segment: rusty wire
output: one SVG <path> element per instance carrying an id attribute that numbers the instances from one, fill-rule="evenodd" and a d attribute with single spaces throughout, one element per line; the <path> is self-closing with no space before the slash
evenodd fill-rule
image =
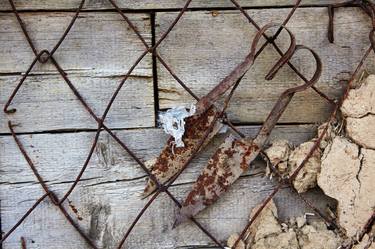
<path id="1" fill-rule="evenodd" d="M 185 169 L 203 145 L 215 122 L 211 126 L 205 133 L 194 152 L 181 169 L 167 184 L 161 184 L 140 159 L 126 145 L 123 141 L 119 139 L 105 123 L 107 115 L 118 94 L 135 68 L 147 54 L 151 53 L 182 87 L 196 100 L 200 99 L 174 72 L 157 51 L 157 47 L 161 44 L 178 22 L 182 16 L 187 10 L 192 0 L 187 0 L 170 26 L 153 45 L 149 46 L 136 27 L 113 0 L 108 0 L 115 9 L 121 16 L 126 24 L 131 28 L 145 47 L 143 52 L 121 80 L 106 107 L 101 118 L 96 115 L 70 80 L 67 74 L 55 59 L 53 55 L 57 51 L 75 23 L 83 7 L 85 0 L 81 1 L 71 21 L 57 43 L 51 50 L 43 49 L 39 52 L 29 35 L 27 28 L 18 12 L 13 0 L 9 0 L 12 10 L 29 45 L 35 57 L 9 98 L 4 107 L 4 112 L 8 114 L 16 112 L 16 108 L 9 108 L 17 93 L 34 67 L 38 62 L 43 64 L 49 62 L 53 65 L 77 98 L 86 110 L 98 124 L 94 140 L 86 159 L 78 175 L 69 189 L 60 199 L 48 188 L 17 136 L 10 120 L 9 129 L 17 145 L 33 173 L 45 192 L 11 229 L 1 237 L 1 245 L 33 211 L 36 207 L 48 197 L 88 244 L 93 248 L 98 248 L 74 221 L 63 206 L 65 201 L 76 187 L 85 171 L 96 147 L 101 132 L 106 131 L 139 165 L 157 186 L 157 191 L 149 200 L 136 217 L 122 238 L 118 246 L 120 249 L 146 210 L 162 192 L 166 193 L 176 206 L 181 207 L 181 203 L 172 195 L 168 189 Z M 312 85 L 313 90 L 335 107 L 328 121 L 333 121 L 342 102 L 346 98 L 348 91 L 365 60 L 374 46 L 373 29 L 370 33 L 370 40 L 371 44 L 353 74 L 339 103 L 329 97 Z M 345 3 L 328 6 L 330 20 L 329 29 L 329 40 L 333 43 L 333 19 L 334 9 L 349 4 L 357 4 L 371 17 L 375 28 L 374 8 L 372 4 L 365 4 L 357 0 Z M 225 111 L 236 88 L 241 81 L 242 76 L 232 88 L 225 100 L 223 109 L 215 116 L 216 120 L 220 119 L 231 127 L 233 131 L 243 136 L 230 121 L 227 117 Z M 284 185 L 280 183 L 274 190 L 262 203 L 239 237 L 235 246 L 267 204 Z M 285 55 L 275 42 L 281 32 L 281 26 L 272 37 L 262 34 L 266 41 L 256 53 L 255 58 L 260 55 L 267 45 L 271 44 L 280 55 Z M 288 180 L 292 181 L 303 167 L 320 143 L 328 128 L 328 124 L 308 155 Z M 234 6 L 242 13 L 252 26 L 258 30 L 262 29 L 239 4 L 236 0 L 231 0 Z M 191 218 L 194 224 L 212 240 L 219 248 L 225 248 L 214 236 L 195 219 Z M 296 0 L 295 4 L 281 25 L 286 27 L 302 0 Z M 325 216 L 316 208 L 299 194 L 305 203 L 329 224 L 335 223 Z M 287 64 L 305 83 L 310 82 L 288 59 Z M 26 248 L 26 241 L 21 237 L 22 248 Z M 374 214 L 369 220 L 368 224 L 373 224 Z M 365 226 L 364 231 L 369 228 Z"/>

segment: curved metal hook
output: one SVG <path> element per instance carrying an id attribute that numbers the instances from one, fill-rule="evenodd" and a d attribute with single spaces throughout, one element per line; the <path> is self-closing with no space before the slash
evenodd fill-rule
<path id="1" fill-rule="evenodd" d="M 273 27 L 278 27 L 286 30 L 288 33 L 290 37 L 290 45 L 288 49 L 283 55 L 274 65 L 270 70 L 264 79 L 268 80 L 272 80 L 281 67 L 283 67 L 290 59 L 293 55 L 296 48 L 296 40 L 294 34 L 285 26 L 281 24 L 271 23 L 269 23 L 259 30 L 253 41 L 251 52 L 255 54 L 257 45 L 258 45 L 260 39 L 264 34 L 267 30 Z"/>
<path id="2" fill-rule="evenodd" d="M 290 88 L 284 91 L 280 96 L 267 118 L 263 125 L 259 131 L 254 141 L 259 147 L 262 147 L 268 138 L 272 130 L 283 113 L 286 109 L 291 100 L 295 93 L 303 91 L 312 86 L 317 82 L 321 75 L 322 71 L 322 64 L 321 60 L 317 54 L 310 48 L 303 45 L 297 45 L 294 53 L 299 50 L 308 50 L 313 56 L 316 62 L 316 69 L 311 79 L 306 82 L 302 85 Z"/>
<path id="3" fill-rule="evenodd" d="M 297 45 L 295 51 L 296 52 L 299 50 L 308 50 L 313 56 L 315 60 L 316 64 L 316 69 L 311 79 L 306 82 L 302 85 L 288 89 L 282 94 L 287 94 L 299 92 L 305 90 L 310 87 L 314 85 L 319 79 L 321 75 L 322 71 L 322 63 L 320 58 L 316 52 L 310 48 L 306 46 L 302 45 Z"/>
<path id="4" fill-rule="evenodd" d="M 203 113 L 205 111 L 222 95 L 231 87 L 250 69 L 254 62 L 256 55 L 256 49 L 261 37 L 263 36 L 266 31 L 272 27 L 280 27 L 287 30 L 290 37 L 291 42 L 289 47 L 287 51 L 278 61 L 271 69 L 266 78 L 272 79 L 277 72 L 290 58 L 295 50 L 296 44 L 295 38 L 291 31 L 282 24 L 269 23 L 260 29 L 257 33 L 253 40 L 249 54 L 245 58 L 245 60 L 241 63 L 227 76 L 215 87 L 206 95 L 199 100 L 197 104 L 197 114 Z"/>
<path id="5" fill-rule="evenodd" d="M 15 88 L 12 93 L 5 105 L 3 109 L 4 112 L 8 114 L 11 114 L 16 112 L 16 108 L 8 109 L 15 96 L 20 88 L 23 84 L 25 80 L 29 75 L 32 69 L 38 61 L 40 61 L 43 55 L 46 54 L 47 54 L 49 59 L 50 55 L 49 51 L 45 50 L 41 50 L 43 51 L 39 52 L 23 76 L 20 81 Z"/>
<path id="6" fill-rule="evenodd" d="M 8 100 L 3 109 L 5 113 L 9 114 L 14 113 L 18 110 L 14 109 L 16 108 L 8 109 L 12 101 L 25 80 L 34 66 L 38 62 L 43 64 L 47 62 L 60 46 L 70 31 L 77 19 L 79 14 L 84 6 L 85 0 L 81 0 L 80 4 L 76 10 L 75 14 L 67 27 L 57 43 L 52 49 L 51 52 L 45 49 L 37 53 L 37 50 L 29 35 L 23 22 L 18 13 L 13 1 L 9 1 L 13 11 L 21 27 L 22 31 L 25 36 L 28 43 L 32 50 L 35 55 L 35 57 L 33 61 L 20 81 L 12 93 Z M 41 57 L 46 53 L 47 57 Z"/>

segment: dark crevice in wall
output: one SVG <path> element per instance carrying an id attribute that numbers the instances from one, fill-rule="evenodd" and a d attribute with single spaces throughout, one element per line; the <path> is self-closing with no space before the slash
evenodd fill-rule
<path id="1" fill-rule="evenodd" d="M 154 53 L 152 55 L 152 70 L 153 80 L 154 98 L 154 102 L 155 122 L 155 127 L 159 126 L 158 125 L 158 114 L 160 110 L 159 107 L 159 103 L 158 84 L 157 63 L 157 59 Z M 156 43 L 156 33 L 155 29 L 156 25 L 155 16 L 156 18 L 156 13 L 151 11 L 150 16 L 151 24 L 152 44 L 153 47 Z"/>

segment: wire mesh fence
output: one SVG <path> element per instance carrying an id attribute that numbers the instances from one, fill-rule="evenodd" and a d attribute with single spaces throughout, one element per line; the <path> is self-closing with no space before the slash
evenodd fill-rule
<path id="1" fill-rule="evenodd" d="M 47 186 L 46 181 L 40 174 L 36 166 L 16 134 L 16 128 L 10 120 L 8 124 L 10 132 L 21 153 L 45 192 L 35 203 L 18 221 L 11 229 L 1 236 L 2 245 L 31 213 L 43 202 L 48 200 L 56 206 L 71 225 L 92 248 L 98 248 L 94 241 L 85 233 L 69 214 L 65 206 L 67 199 L 76 188 L 88 166 L 98 142 L 101 133 L 106 132 L 120 145 L 125 152 L 129 154 L 156 185 L 157 189 L 140 211 L 123 235 L 121 240 L 116 248 L 123 248 L 125 242 L 145 212 L 161 193 L 166 193 L 176 206 L 181 208 L 182 204 L 168 189 L 186 168 L 202 147 L 214 125 L 215 121 L 206 129 L 194 150 L 182 167 L 167 183 L 161 183 L 151 172 L 142 161 L 113 131 L 106 123 L 106 118 L 116 98 L 133 71 L 145 57 L 147 54 L 151 54 L 190 95 L 198 101 L 201 100 L 178 76 L 158 52 L 158 48 L 163 45 L 163 41 L 174 28 L 188 9 L 192 0 L 187 0 L 169 27 L 151 47 L 124 11 L 112 0 L 107 0 L 122 18 L 124 24 L 130 28 L 144 46 L 144 50 L 129 69 L 119 83 L 101 116 L 97 116 L 70 79 L 67 73 L 55 58 L 54 55 L 73 27 L 83 8 L 86 0 L 82 0 L 77 8 L 74 16 L 56 44 L 51 50 L 38 49 L 29 34 L 27 26 L 22 19 L 13 0 L 8 0 L 20 28 L 35 56 L 33 60 L 15 88 L 4 107 L 4 111 L 12 120 L 12 113 L 16 112 L 16 108 L 11 108 L 12 101 L 36 65 L 48 63 L 54 66 L 61 77 L 79 101 L 84 109 L 93 117 L 97 124 L 95 137 L 85 161 L 81 168 L 79 173 L 61 199 Z M 258 50 L 255 42 L 253 58 L 255 64 L 257 58 L 269 44 L 277 51 L 281 58 L 278 65 L 269 72 L 277 73 L 278 69 L 286 63 L 305 84 L 305 88 L 310 87 L 320 96 L 334 107 L 328 122 L 333 122 L 341 104 L 346 97 L 351 86 L 366 59 L 375 45 L 373 38 L 374 28 L 370 32 L 370 45 L 363 56 L 346 87 L 346 91 L 340 99 L 336 100 L 330 98 L 313 85 L 319 77 L 314 77 L 310 80 L 297 69 L 290 60 L 295 50 L 284 53 L 277 44 L 277 40 L 280 34 L 286 27 L 301 3 L 301 0 L 297 0 L 287 16 L 273 35 L 267 35 L 265 27 L 260 27 L 236 0 L 230 0 L 234 7 L 244 16 L 251 26 L 258 30 L 257 36 L 264 37 L 266 40 Z M 290 184 L 307 162 L 319 145 L 328 128 L 328 123 L 307 156 L 289 178 L 281 182 L 262 203 L 241 233 L 235 244 L 234 248 L 268 203 L 283 187 Z M 335 8 L 350 5 L 360 6 L 372 19 L 373 24 L 375 28 L 375 8 L 371 2 L 356 0 L 329 6 L 328 13 L 330 18 L 328 38 L 333 42 L 333 16 Z M 215 115 L 214 119 L 225 123 L 232 128 L 233 132 L 242 137 L 244 136 L 231 122 L 227 117 L 225 112 L 233 93 L 242 79 L 242 75 L 236 75 L 240 78 L 232 87 L 230 93 L 226 96 L 224 107 Z M 341 230 L 336 221 L 326 215 L 301 195 L 297 193 L 300 198 L 322 219 L 336 229 Z M 220 241 L 196 219 L 191 217 L 192 222 L 205 234 L 209 237 L 218 248 L 225 248 L 224 244 Z M 373 221 L 374 217 L 369 217 L 369 221 L 361 234 L 362 237 Z M 283 113 L 270 113 L 270 119 Z M 22 239 L 21 244 L 22 248 L 26 248 L 26 242 Z M 320 64 L 320 60 L 316 54 L 315 63 Z M 341 246 L 345 248 L 351 248 L 352 244 Z M 317 76 L 320 74 L 321 69 L 317 66 Z M 270 133 L 273 127 L 271 127 L 266 131 Z M 293 95 L 294 91 L 289 93 Z"/>

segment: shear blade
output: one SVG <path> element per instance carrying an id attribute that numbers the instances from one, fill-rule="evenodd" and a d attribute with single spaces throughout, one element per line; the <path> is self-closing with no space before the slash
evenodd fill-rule
<path id="1" fill-rule="evenodd" d="M 165 184 L 176 174 L 180 171 L 194 151 L 207 130 L 215 120 L 215 116 L 219 113 L 215 107 L 212 107 L 204 113 L 192 116 L 186 119 L 185 128 L 185 133 L 183 139 L 185 146 L 178 148 L 174 146 L 173 137 L 170 137 L 167 142 L 161 153 L 156 160 L 155 164 L 151 167 L 151 172 L 161 184 Z M 145 198 L 153 193 L 157 190 L 156 184 L 149 178 L 147 184 L 142 195 L 143 198 Z M 209 142 L 221 128 L 223 124 L 217 121 L 205 142 L 202 148 L 209 143 Z"/>
<path id="2" fill-rule="evenodd" d="M 193 186 L 191 191 L 186 198 L 174 223 L 174 227 L 182 223 L 214 203 L 229 187 L 232 183 L 236 181 L 245 170 L 248 169 L 249 164 L 256 158 L 260 150 L 251 140 L 245 139 L 235 139 L 232 135 L 228 136 L 209 161 L 207 165 Z"/>

